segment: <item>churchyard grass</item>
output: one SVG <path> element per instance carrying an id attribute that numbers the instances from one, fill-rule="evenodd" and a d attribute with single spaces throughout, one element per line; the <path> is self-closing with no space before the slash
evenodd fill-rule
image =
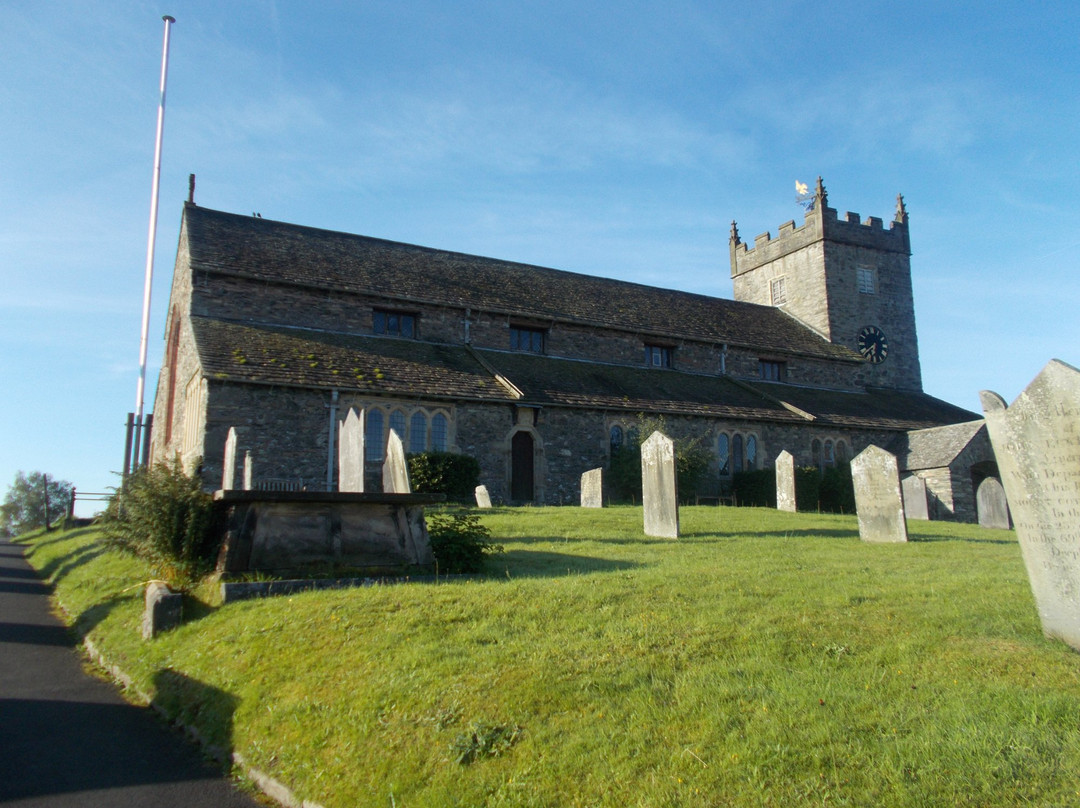
<path id="1" fill-rule="evenodd" d="M 682 508 L 680 540 L 645 538 L 640 507 L 493 509 L 481 517 L 506 552 L 491 560 L 487 579 L 309 593 L 198 610 L 198 618 L 147 643 L 138 638 L 144 566 L 101 545 L 93 530 L 31 538 L 29 560 L 51 578 L 71 619 L 115 665 L 213 744 L 235 751 L 306 799 L 332 806 L 1070 805 L 1080 803 L 1080 654 L 1042 636 L 1014 533 L 946 523 L 912 523 L 909 544 L 873 545 L 860 542 L 854 517 L 711 507 Z"/>

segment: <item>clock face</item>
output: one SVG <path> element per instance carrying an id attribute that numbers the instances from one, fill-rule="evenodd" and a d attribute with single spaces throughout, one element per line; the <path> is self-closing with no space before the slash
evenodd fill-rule
<path id="1" fill-rule="evenodd" d="M 888 352 L 888 343 L 887 338 L 883 331 L 876 326 L 866 326 L 858 333 L 857 346 L 859 353 L 871 363 L 878 364 L 886 359 Z"/>

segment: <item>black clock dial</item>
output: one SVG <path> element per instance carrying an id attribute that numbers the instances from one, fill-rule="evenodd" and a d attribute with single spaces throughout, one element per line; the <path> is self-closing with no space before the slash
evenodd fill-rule
<path id="1" fill-rule="evenodd" d="M 866 326 L 858 333 L 857 346 L 859 353 L 871 363 L 878 364 L 886 359 L 888 352 L 888 343 L 887 338 L 883 331 L 876 326 Z"/>

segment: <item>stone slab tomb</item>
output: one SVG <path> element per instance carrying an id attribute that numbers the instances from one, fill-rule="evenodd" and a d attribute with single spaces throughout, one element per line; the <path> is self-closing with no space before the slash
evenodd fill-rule
<path id="1" fill-rule="evenodd" d="M 797 512 L 795 481 L 794 457 L 788 451 L 784 450 L 777 457 L 775 463 L 776 497 L 776 506 L 779 511 Z"/>
<path id="2" fill-rule="evenodd" d="M 364 464 L 365 454 L 364 431 L 364 411 L 351 407 L 340 425 L 338 447 L 338 488 L 339 492 L 364 493 Z"/>
<path id="3" fill-rule="evenodd" d="M 581 476 L 580 489 L 580 505 L 584 508 L 603 508 L 603 471 L 601 467 L 584 472 Z"/>
<path id="4" fill-rule="evenodd" d="M 925 480 L 913 474 L 904 478 L 901 482 L 905 517 L 909 519 L 930 520 L 927 489 Z"/>
<path id="5" fill-rule="evenodd" d="M 851 466 L 860 537 L 864 542 L 879 543 L 907 542 L 908 538 L 904 510 L 903 499 L 896 456 L 879 447 L 870 445 L 851 461 Z"/>
<path id="6" fill-rule="evenodd" d="M 382 484 L 384 493 L 403 494 L 411 494 L 411 487 L 405 453 L 402 441 L 396 430 L 390 429 L 388 438 L 385 458 L 382 469 Z"/>
<path id="7" fill-rule="evenodd" d="M 647 536 L 667 538 L 679 538 L 679 519 L 674 445 L 672 439 L 656 430 L 641 446 L 642 494 L 644 517 L 644 531 Z"/>
<path id="8" fill-rule="evenodd" d="M 485 485 L 480 485 L 475 488 L 474 494 L 478 508 L 485 509 L 490 509 L 492 504 L 489 492 Z"/>
<path id="9" fill-rule="evenodd" d="M 424 505 L 444 501 L 442 495 L 366 494 L 331 492 L 266 492 L 219 491 L 214 494 L 215 507 L 221 512 L 219 518 L 225 529 L 218 565 L 218 572 L 231 573 L 252 570 L 292 570 L 331 564 L 359 569 L 371 573 L 398 574 L 432 566 L 434 561 L 424 519 Z"/>
<path id="10" fill-rule="evenodd" d="M 1060 361 L 1052 359 L 1010 407 L 998 394 L 984 390 L 980 395 L 988 429 L 1034 597 L 1045 635 L 1058 638 L 1080 651 L 1080 370 Z"/>

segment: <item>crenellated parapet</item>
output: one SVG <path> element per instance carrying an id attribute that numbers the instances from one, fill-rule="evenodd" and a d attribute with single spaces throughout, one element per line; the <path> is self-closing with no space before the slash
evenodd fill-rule
<path id="1" fill-rule="evenodd" d="M 793 219 L 781 224 L 775 238 L 768 232 L 757 235 L 752 246 L 743 242 L 733 220 L 729 242 L 732 278 L 775 261 L 786 255 L 802 250 L 815 243 L 824 241 L 911 256 L 907 211 L 902 196 L 898 196 L 895 216 L 886 229 L 882 218 L 872 216 L 862 220 L 858 213 L 847 212 L 842 219 L 835 208 L 829 207 L 825 189 L 819 176 L 812 206 L 806 211 L 803 224 L 798 227 Z"/>

